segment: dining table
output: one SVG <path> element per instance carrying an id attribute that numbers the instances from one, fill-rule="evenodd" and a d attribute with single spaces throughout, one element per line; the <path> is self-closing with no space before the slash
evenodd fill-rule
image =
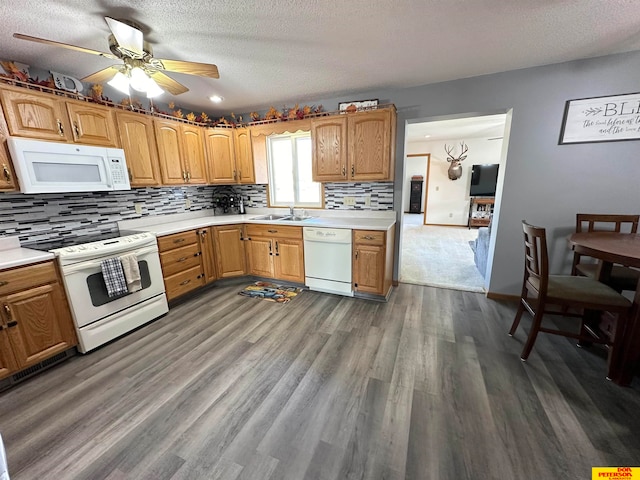
<path id="1" fill-rule="evenodd" d="M 577 253 L 599 259 L 596 276 L 598 280 L 606 283 L 614 264 L 618 264 L 634 268 L 640 268 L 640 235 L 631 233 L 605 232 L 600 231 L 596 232 L 583 232 L 571 234 L 568 238 L 569 247 Z M 630 384 L 637 369 L 640 356 L 640 282 L 634 293 L 631 310 L 625 323 L 621 351 L 618 356 L 619 360 L 616 365 L 612 365 L 609 374 L 611 380 L 620 385 L 626 386 Z"/>

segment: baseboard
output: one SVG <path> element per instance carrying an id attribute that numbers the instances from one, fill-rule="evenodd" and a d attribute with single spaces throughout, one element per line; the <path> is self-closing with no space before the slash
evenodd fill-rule
<path id="1" fill-rule="evenodd" d="M 520 296 L 518 295 L 505 294 L 496 292 L 486 292 L 486 297 L 493 300 L 500 300 L 513 301 L 517 302 L 520 298 Z"/>

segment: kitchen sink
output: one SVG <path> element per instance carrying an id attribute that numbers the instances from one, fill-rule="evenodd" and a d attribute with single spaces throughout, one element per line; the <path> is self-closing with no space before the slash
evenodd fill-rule
<path id="1" fill-rule="evenodd" d="M 302 221 L 310 219 L 315 217 L 307 216 L 288 216 L 290 217 L 283 218 L 280 220 L 291 221 Z"/>
<path id="2" fill-rule="evenodd" d="M 260 216 L 252 217 L 251 220 L 291 220 L 293 216 L 289 215 L 269 214 L 268 215 L 264 215 Z"/>

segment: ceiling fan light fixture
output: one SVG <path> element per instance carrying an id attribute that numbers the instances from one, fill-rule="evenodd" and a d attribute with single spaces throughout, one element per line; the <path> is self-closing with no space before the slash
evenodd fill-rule
<path id="1" fill-rule="evenodd" d="M 147 98 L 154 98 L 164 93 L 164 90 L 157 84 L 154 79 L 150 77 L 148 78 L 146 94 Z"/>
<path id="2" fill-rule="evenodd" d="M 150 78 L 142 69 L 138 67 L 133 67 L 130 72 L 130 78 L 129 83 L 130 87 L 138 91 L 142 92 L 146 92 L 148 87 Z"/>
<path id="3" fill-rule="evenodd" d="M 125 94 L 128 95 L 130 94 L 129 83 L 129 79 L 122 72 L 118 72 L 108 83 L 108 85 Z"/>

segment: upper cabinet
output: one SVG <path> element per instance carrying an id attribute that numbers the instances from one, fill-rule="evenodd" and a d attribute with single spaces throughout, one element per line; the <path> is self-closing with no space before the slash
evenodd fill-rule
<path id="1" fill-rule="evenodd" d="M 209 183 L 218 184 L 250 184 L 255 183 L 255 171 L 250 128 L 227 129 L 223 128 L 206 129 L 205 138 L 208 159 L 207 168 Z"/>
<path id="2" fill-rule="evenodd" d="M 0 95 L 7 125 L 10 135 L 52 141 L 57 141 L 114 147 L 119 146 L 113 109 L 80 101 L 60 99 L 53 95 L 3 87 L 0 91 Z"/>
<path id="3" fill-rule="evenodd" d="M 125 152 L 130 183 L 132 187 L 157 186 L 161 184 L 158 161 L 158 155 L 152 118 L 141 114 L 117 111 L 116 116 L 121 145 Z"/>
<path id="4" fill-rule="evenodd" d="M 311 119 L 312 143 L 313 179 L 320 182 L 337 181 L 393 181 L 395 156 L 396 116 L 395 107 L 370 111 Z"/>
<path id="5" fill-rule="evenodd" d="M 205 158 L 203 132 L 203 128 L 178 123 L 173 121 L 156 119 L 154 123 L 159 156 L 159 162 L 162 179 L 162 183 L 166 185 L 189 184 L 202 184 L 206 182 Z"/>

